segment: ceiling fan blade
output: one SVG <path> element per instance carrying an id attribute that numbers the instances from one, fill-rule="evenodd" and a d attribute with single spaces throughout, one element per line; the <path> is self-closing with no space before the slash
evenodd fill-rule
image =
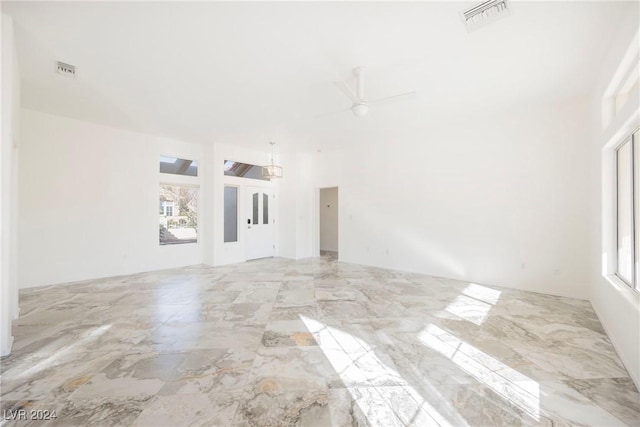
<path id="1" fill-rule="evenodd" d="M 375 100 L 369 101 L 369 104 L 384 102 L 397 99 L 397 98 L 401 98 L 406 97 L 407 99 L 411 97 L 413 97 L 418 93 L 415 91 L 410 91 L 412 92 L 408 92 L 395 95 L 387 97 L 381 98 Z"/>
<path id="2" fill-rule="evenodd" d="M 341 113 L 349 111 L 353 108 L 351 107 L 347 107 L 349 108 L 341 109 L 343 110 L 334 111 L 317 115 L 316 115 L 312 118 L 320 118 L 324 117 Z"/>
<path id="3" fill-rule="evenodd" d="M 341 81 L 337 81 L 333 83 L 344 95 L 348 97 L 351 102 L 355 103 L 360 101 L 356 95 L 348 86 L 345 82 Z"/>

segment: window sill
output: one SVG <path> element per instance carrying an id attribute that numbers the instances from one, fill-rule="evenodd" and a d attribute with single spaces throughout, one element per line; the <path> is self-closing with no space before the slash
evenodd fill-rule
<path id="1" fill-rule="evenodd" d="M 603 276 L 616 290 L 622 293 L 628 294 L 628 295 L 637 297 L 640 296 L 640 291 L 637 289 L 635 289 L 626 283 L 614 274 L 612 275 L 607 275 Z"/>

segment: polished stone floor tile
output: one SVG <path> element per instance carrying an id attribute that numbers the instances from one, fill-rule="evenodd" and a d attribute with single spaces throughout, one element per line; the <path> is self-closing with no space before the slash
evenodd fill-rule
<path id="1" fill-rule="evenodd" d="M 186 426 L 218 426 L 223 427 L 231 425 L 231 421 L 237 409 L 239 400 L 234 394 L 213 394 L 183 394 L 172 396 L 157 396 L 147 405 L 134 422 L 128 425 L 144 427 L 150 426 L 163 427 Z"/>
<path id="2" fill-rule="evenodd" d="M 231 425 L 240 427 L 267 426 L 296 426 L 323 427 L 331 425 L 331 417 L 328 405 L 329 403 L 328 390 L 313 388 L 306 390 L 284 390 L 272 389 L 268 383 L 264 383 L 261 387 L 257 388 L 252 387 L 247 389 L 239 399 L 239 405 Z"/>
<path id="3" fill-rule="evenodd" d="M 338 262 L 334 253 L 302 261 L 267 259 L 213 268 L 203 265 L 25 290 L 20 293 L 21 317 L 14 322 L 14 353 L 0 361 L 2 426 L 361 426 L 507 426 L 640 425 L 640 395 L 588 302 L 447 279 Z M 56 418 L 38 420 L 29 417 L 31 412 L 55 411 Z M 17 419 L 23 410 L 27 419 Z"/>

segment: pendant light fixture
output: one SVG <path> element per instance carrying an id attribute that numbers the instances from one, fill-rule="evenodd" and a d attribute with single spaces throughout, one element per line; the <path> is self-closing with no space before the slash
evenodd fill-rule
<path id="1" fill-rule="evenodd" d="M 276 178 L 283 178 L 283 168 L 274 164 L 273 151 L 274 142 L 270 142 L 271 148 L 271 164 L 262 167 L 262 177 L 270 180 Z"/>

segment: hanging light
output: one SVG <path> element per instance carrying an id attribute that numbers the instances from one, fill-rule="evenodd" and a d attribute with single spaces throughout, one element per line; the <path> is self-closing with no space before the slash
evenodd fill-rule
<path id="1" fill-rule="evenodd" d="M 273 147 L 275 144 L 274 142 L 270 142 L 271 148 L 271 164 L 262 167 L 262 177 L 270 180 L 276 178 L 283 178 L 283 168 L 274 164 L 273 153 Z"/>

